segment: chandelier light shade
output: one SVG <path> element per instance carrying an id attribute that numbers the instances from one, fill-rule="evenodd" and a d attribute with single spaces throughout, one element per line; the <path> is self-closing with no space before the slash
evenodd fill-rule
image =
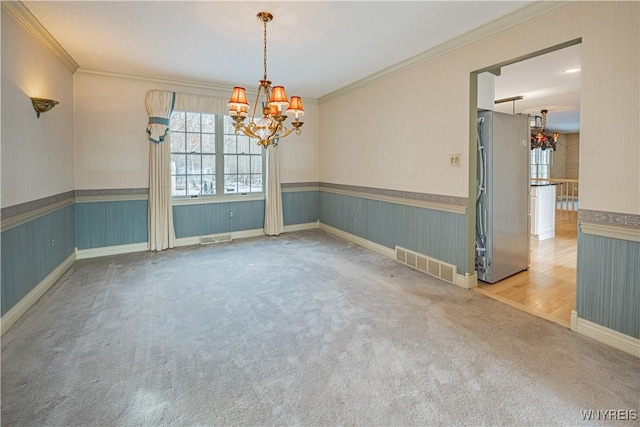
<path id="1" fill-rule="evenodd" d="M 271 145 L 277 145 L 278 141 L 295 131 L 297 135 L 301 134 L 301 127 L 303 123 L 299 119 L 304 113 L 301 98 L 293 95 L 290 102 L 287 97 L 284 86 L 272 86 L 267 77 L 267 23 L 273 19 L 273 15 L 267 12 L 259 12 L 256 17 L 264 24 L 264 68 L 263 79 L 259 81 L 257 94 L 250 118 L 248 113 L 250 108 L 246 98 L 245 87 L 234 87 L 231 97 L 228 102 L 229 114 L 234 121 L 236 135 L 242 133 L 247 136 L 258 139 L 257 143 L 266 149 Z M 291 123 L 292 128 L 287 128 L 284 123 L 288 117 L 284 114 L 293 115 L 294 119 Z M 259 111 L 258 104 L 262 94 L 264 98 Z M 249 121 L 245 124 L 247 117 Z M 259 114 L 255 115 L 257 110 Z"/>
<path id="2" fill-rule="evenodd" d="M 239 87 L 234 87 L 231 97 L 228 104 L 229 108 L 236 107 L 243 107 L 243 106 L 248 108 L 249 105 L 246 98 L 246 93 L 245 88 Z"/>
<path id="3" fill-rule="evenodd" d="M 271 96 L 269 102 L 269 106 L 275 106 L 283 108 L 287 108 L 289 105 L 285 91 L 284 86 L 276 86 L 272 88 Z"/>
<path id="4" fill-rule="evenodd" d="M 287 114 L 293 114 L 296 120 L 300 117 L 298 116 L 304 115 L 304 110 L 302 104 L 301 98 L 297 96 L 292 96 L 291 101 L 287 110 Z"/>
<path id="5" fill-rule="evenodd" d="M 540 148 L 543 150 L 550 149 L 556 151 L 557 142 L 559 138 L 559 133 L 557 132 L 550 133 L 546 128 L 546 117 L 549 110 L 541 110 L 541 116 L 531 116 L 531 125 L 533 132 L 531 136 L 531 149 Z"/>

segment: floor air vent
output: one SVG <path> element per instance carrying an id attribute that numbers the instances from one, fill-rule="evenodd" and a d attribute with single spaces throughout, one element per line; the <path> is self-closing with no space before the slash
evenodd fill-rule
<path id="1" fill-rule="evenodd" d="M 224 242 L 228 242 L 232 240 L 232 238 L 230 234 L 226 234 L 222 235 L 217 235 L 201 236 L 200 239 L 200 243 L 201 245 L 205 245 Z"/>
<path id="2" fill-rule="evenodd" d="M 457 267 L 455 266 L 400 247 L 396 246 L 396 260 L 411 267 L 450 283 L 455 284 L 455 280 L 457 272 Z"/>

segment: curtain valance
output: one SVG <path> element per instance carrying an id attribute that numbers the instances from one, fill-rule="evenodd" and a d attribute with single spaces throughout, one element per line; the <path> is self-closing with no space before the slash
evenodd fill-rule
<path id="1" fill-rule="evenodd" d="M 228 114 L 228 100 L 227 98 L 190 94 L 176 93 L 175 105 L 174 109 L 178 111 L 182 111 L 213 114 L 222 114 L 220 115 Z"/>
<path id="2" fill-rule="evenodd" d="M 146 93 L 145 102 L 149 117 L 147 129 L 151 141 L 157 143 L 163 142 L 169 129 L 170 119 L 171 114 L 173 110 L 213 114 L 228 114 L 228 101 L 226 98 L 202 95 L 188 94 L 157 90 L 151 90 Z"/>
<path id="3" fill-rule="evenodd" d="M 145 100 L 146 109 L 149 115 L 149 121 L 147 127 L 147 132 L 151 141 L 155 143 L 161 143 L 165 139 L 169 126 L 169 122 L 175 101 L 175 93 L 171 92 L 155 90 L 151 90 L 146 93 Z"/>

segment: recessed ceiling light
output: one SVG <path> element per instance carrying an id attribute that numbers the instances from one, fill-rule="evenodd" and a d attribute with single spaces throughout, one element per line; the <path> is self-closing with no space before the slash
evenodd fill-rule
<path id="1" fill-rule="evenodd" d="M 581 71 L 581 67 L 572 67 L 574 68 L 570 68 L 563 71 L 565 73 L 574 73 L 579 72 Z"/>

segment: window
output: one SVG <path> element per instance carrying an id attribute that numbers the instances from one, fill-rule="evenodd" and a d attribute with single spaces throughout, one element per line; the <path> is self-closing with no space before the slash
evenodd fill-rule
<path id="1" fill-rule="evenodd" d="M 552 162 L 552 155 L 553 151 L 549 149 L 543 150 L 540 148 L 535 148 L 531 150 L 530 178 L 535 179 L 550 179 L 550 169 Z"/>
<path id="2" fill-rule="evenodd" d="M 236 194 L 263 193 L 265 152 L 261 147 L 251 142 L 249 137 L 242 135 L 236 136 L 232 118 L 228 116 L 200 113 L 174 111 L 171 117 L 170 126 L 172 197 L 191 197 Z"/>
<path id="3" fill-rule="evenodd" d="M 224 116 L 224 191 L 226 194 L 231 193 L 241 194 L 250 193 L 259 193 L 263 192 L 263 177 L 264 149 L 255 142 L 252 143 L 249 137 L 242 135 L 235 136 L 235 129 L 233 119 L 229 116 Z"/>
<path id="4" fill-rule="evenodd" d="M 216 172 L 215 115 L 183 112 L 173 112 L 170 123 L 172 196 L 196 196 L 204 194 L 216 194 Z"/>

